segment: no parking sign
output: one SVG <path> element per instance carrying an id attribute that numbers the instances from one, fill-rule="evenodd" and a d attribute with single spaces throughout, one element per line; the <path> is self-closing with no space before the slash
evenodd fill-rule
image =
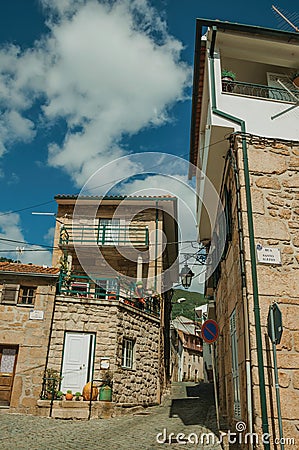
<path id="1" fill-rule="evenodd" d="M 219 336 L 219 328 L 218 323 L 211 319 L 207 319 L 203 324 L 201 330 L 202 338 L 206 343 L 211 344 L 215 342 L 218 338 Z"/>

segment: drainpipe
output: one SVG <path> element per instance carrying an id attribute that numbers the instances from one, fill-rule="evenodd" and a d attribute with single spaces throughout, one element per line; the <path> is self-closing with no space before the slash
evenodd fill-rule
<path id="1" fill-rule="evenodd" d="M 158 260 L 157 262 L 158 254 L 158 233 L 159 219 L 158 200 L 156 200 L 156 205 L 155 212 L 156 210 L 155 225 L 155 271 L 154 286 L 155 292 L 157 289 L 157 278 Z"/>
<path id="2" fill-rule="evenodd" d="M 247 214 L 249 237 L 251 264 L 251 270 L 253 291 L 255 326 L 257 350 L 258 369 L 259 377 L 259 385 L 262 421 L 262 429 L 264 434 L 269 434 L 269 429 L 267 411 L 265 383 L 261 327 L 258 286 L 255 248 L 252 206 L 250 186 L 250 181 L 247 150 L 246 139 L 246 128 L 245 121 L 235 116 L 229 114 L 217 109 L 215 86 L 214 57 L 214 51 L 217 31 L 217 27 L 213 25 L 212 38 L 209 57 L 211 78 L 211 90 L 212 112 L 217 115 L 239 125 L 242 133 L 242 148 L 244 167 L 245 188 L 247 208 Z M 264 450 L 270 450 L 270 446 L 269 443 L 264 443 Z"/>
<path id="3" fill-rule="evenodd" d="M 248 315 L 247 292 L 245 268 L 244 247 L 244 236 L 242 222 L 242 217 L 240 193 L 240 188 L 239 175 L 236 160 L 234 156 L 232 148 L 230 148 L 230 159 L 234 174 L 236 190 L 237 206 L 237 218 L 239 234 L 240 264 L 242 283 L 243 312 L 244 320 L 244 330 L 245 352 L 246 383 L 248 418 L 248 429 L 249 433 L 253 433 L 253 425 L 252 402 L 252 392 L 251 394 L 252 383 L 250 357 L 250 349 L 249 326 Z M 250 443 L 250 448 L 252 448 L 254 444 Z"/>

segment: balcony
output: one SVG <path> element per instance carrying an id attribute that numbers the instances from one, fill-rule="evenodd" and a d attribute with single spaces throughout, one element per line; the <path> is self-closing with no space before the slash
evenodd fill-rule
<path id="1" fill-rule="evenodd" d="M 57 294 L 62 296 L 79 298 L 94 301 L 102 300 L 115 301 L 125 304 L 133 308 L 159 317 L 160 311 L 160 297 L 157 295 L 144 293 L 142 298 L 136 294 L 136 288 L 134 283 L 130 286 L 123 286 L 120 279 L 116 278 L 96 278 L 92 279 L 86 276 L 81 275 L 67 274 L 62 272 L 61 271 L 57 290 Z"/>
<path id="2" fill-rule="evenodd" d="M 72 245 L 88 245 L 111 246 L 124 246 L 128 245 L 139 246 L 149 246 L 149 232 L 148 227 L 142 226 L 134 226 L 102 225 L 93 225 L 83 224 L 81 225 L 65 225 L 61 226 L 59 243 L 61 246 Z"/>
<path id="3" fill-rule="evenodd" d="M 268 100 L 275 100 L 283 102 L 287 102 L 296 103 L 299 99 L 299 90 L 288 90 L 283 88 L 273 87 L 270 86 L 236 81 L 226 81 L 222 80 L 222 92 L 236 95 L 250 97 L 267 99 Z"/>

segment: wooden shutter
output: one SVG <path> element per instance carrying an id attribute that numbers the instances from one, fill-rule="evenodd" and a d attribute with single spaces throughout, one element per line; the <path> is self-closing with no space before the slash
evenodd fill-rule
<path id="1" fill-rule="evenodd" d="M 8 304 L 13 304 L 17 303 L 18 296 L 20 287 L 20 285 L 12 284 L 4 284 L 2 290 L 1 299 L 1 303 Z"/>

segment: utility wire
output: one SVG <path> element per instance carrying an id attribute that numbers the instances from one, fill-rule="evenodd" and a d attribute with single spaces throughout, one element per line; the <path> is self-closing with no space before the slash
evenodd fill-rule
<path id="1" fill-rule="evenodd" d="M 12 214 L 28 210 L 41 206 L 52 203 L 55 203 L 55 200 L 51 200 L 39 204 L 31 205 L 30 206 L 15 210 L 3 213 L 0 214 L 0 217 L 3 216 Z M 128 178 L 120 178 L 102 184 L 89 189 L 87 191 L 93 190 L 102 187 L 106 186 L 108 184 L 119 182 L 126 180 Z M 229 138 L 227 137 L 224 138 L 209 145 L 202 147 L 202 149 L 208 148 L 218 144 L 227 140 Z M 160 164 L 156 164 L 156 165 L 151 167 L 147 170 L 147 174 L 149 172 L 156 167 L 160 166 Z M 177 156 L 183 158 L 187 155 L 189 155 L 189 152 L 182 155 L 174 155 L 170 154 L 170 156 Z M 76 194 L 71 194 L 75 196 L 79 196 L 80 192 Z M 186 162 L 188 162 L 187 159 Z"/>

